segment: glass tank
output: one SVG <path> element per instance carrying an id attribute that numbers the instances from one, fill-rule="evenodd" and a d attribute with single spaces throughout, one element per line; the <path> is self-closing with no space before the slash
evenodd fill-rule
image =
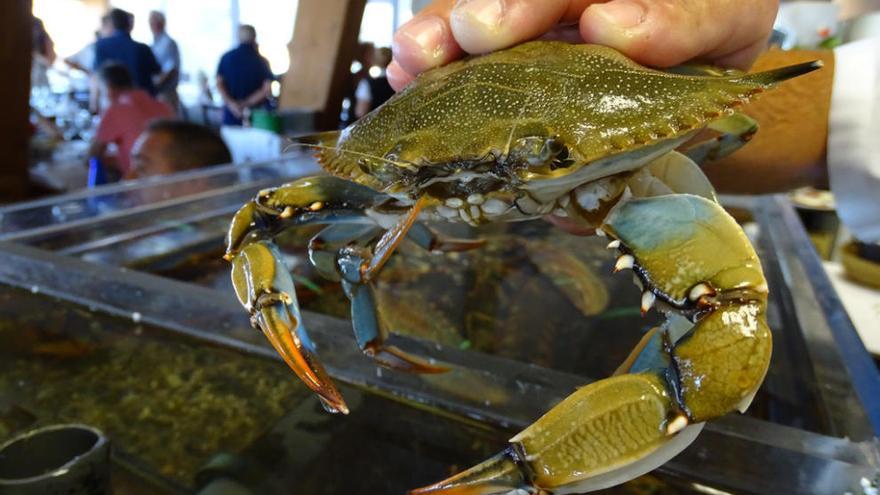
<path id="1" fill-rule="evenodd" d="M 365 493 L 396 493 L 440 479 L 503 448 L 507 439 L 577 387 L 612 373 L 659 315 L 640 316 L 638 291 L 627 275 L 610 273 L 613 260 L 602 239 L 570 236 L 541 221 L 473 228 L 459 225 L 436 225 L 451 235 L 485 239 L 483 248 L 465 253 L 435 254 L 404 243 L 377 280 L 381 312 L 394 330 L 393 344 L 449 365 L 450 373 L 416 376 L 378 368 L 357 350 L 347 318 L 349 307 L 340 287 L 319 277 L 308 264 L 306 248 L 315 228 L 295 228 L 277 238 L 296 280 L 305 318 L 325 363 L 354 407 L 351 417 L 328 417 L 250 324 L 230 289 L 228 264 L 222 260 L 224 231 L 233 212 L 260 189 L 315 171 L 312 159 L 297 155 L 278 162 L 178 176 L 0 209 L 3 262 L 0 271 L 3 346 L 0 437 L 32 423 L 78 420 L 106 429 L 119 447 L 115 457 L 122 479 L 142 480 L 171 493 L 195 493 L 224 478 L 235 479 L 254 493 Z M 876 481 L 880 451 L 880 380 L 787 201 L 777 197 L 725 198 L 723 202 L 744 225 L 761 258 L 772 294 L 767 318 L 774 335 L 774 355 L 767 378 L 747 415 L 730 415 L 710 423 L 692 446 L 655 472 L 615 489 L 610 493 L 859 493 Z M 63 222 L 51 212 L 65 204 L 97 205 L 109 197 L 111 207 Z"/>

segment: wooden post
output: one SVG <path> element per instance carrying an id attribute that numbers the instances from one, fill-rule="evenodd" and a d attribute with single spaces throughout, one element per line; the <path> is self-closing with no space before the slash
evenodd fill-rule
<path id="1" fill-rule="evenodd" d="M 298 8 L 293 38 L 289 44 L 290 66 L 283 82 L 280 103 L 281 109 L 293 109 L 312 110 L 317 112 L 315 124 L 319 130 L 335 129 L 338 124 L 341 105 L 349 83 L 350 67 L 356 51 L 360 26 L 366 0 L 300 0 Z"/>
<path id="2" fill-rule="evenodd" d="M 0 4 L 0 64 L 3 68 L 4 75 L 0 80 L 0 93 L 4 99 L 4 108 L 0 118 L 0 151 L 3 155 L 0 161 L 0 203 L 10 202 L 26 198 L 29 192 L 28 181 L 28 166 L 30 130 L 29 121 L 29 102 L 31 59 L 32 5 L 30 0 L 2 0 Z"/>

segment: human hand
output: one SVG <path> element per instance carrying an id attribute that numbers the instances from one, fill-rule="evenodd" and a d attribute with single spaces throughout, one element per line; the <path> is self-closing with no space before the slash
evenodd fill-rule
<path id="1" fill-rule="evenodd" d="M 614 47 L 643 65 L 669 67 L 692 59 L 745 70 L 764 49 L 777 12 L 778 0 L 614 0 L 603 2 L 596 0 L 435 0 L 396 32 L 392 46 L 394 59 L 387 70 L 389 82 L 399 91 L 418 74 L 428 69 L 446 64 L 465 55 L 489 52 L 539 37 L 600 44 Z"/>
<path id="2" fill-rule="evenodd" d="M 228 101 L 227 105 L 230 111 L 237 119 L 243 119 L 244 107 L 240 102 L 236 101 Z"/>

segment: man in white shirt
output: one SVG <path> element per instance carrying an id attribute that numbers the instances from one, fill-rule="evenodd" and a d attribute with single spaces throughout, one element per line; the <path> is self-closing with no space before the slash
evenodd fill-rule
<path id="1" fill-rule="evenodd" d="M 843 45 L 835 50 L 835 74 L 832 92 L 828 142 L 828 166 L 831 188 L 835 195 L 838 214 L 856 238 L 865 243 L 880 243 L 880 36 Z"/>
<path id="2" fill-rule="evenodd" d="M 832 186 L 840 216 L 856 238 L 867 243 L 880 243 L 880 94 L 880 43 L 876 38 L 842 46 L 835 51 L 772 51 L 763 54 L 779 6 L 775 0 L 743 0 L 736 2 L 717 2 L 709 0 L 680 0 L 672 3 L 647 0 L 612 0 L 605 2 L 574 0 L 435 0 L 399 29 L 394 38 L 394 60 L 387 70 L 389 82 L 398 91 L 424 70 L 448 63 L 470 53 L 485 53 L 541 36 L 602 44 L 616 48 L 640 63 L 664 68 L 692 60 L 745 69 L 758 58 L 755 69 L 781 66 L 801 61 L 821 59 L 827 68 L 788 82 L 752 102 L 743 110 L 760 122 L 761 129 L 746 147 L 729 157 L 706 167 L 707 174 L 720 192 L 759 193 L 783 191 L 802 186 Z"/>
<path id="3" fill-rule="evenodd" d="M 161 72 L 156 78 L 155 83 L 157 91 L 157 99 L 170 105 L 175 111 L 179 112 L 179 98 L 177 92 L 177 87 L 180 75 L 180 57 L 177 43 L 166 33 L 166 19 L 163 13 L 156 11 L 152 11 L 149 16 L 149 25 L 154 37 L 152 48 L 153 53 L 161 68 Z"/>

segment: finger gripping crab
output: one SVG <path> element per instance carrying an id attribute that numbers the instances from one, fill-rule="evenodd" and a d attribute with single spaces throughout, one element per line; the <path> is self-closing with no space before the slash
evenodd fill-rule
<path id="1" fill-rule="evenodd" d="M 421 373 L 443 372 L 443 368 L 384 343 L 388 330 L 376 310 L 372 282 L 404 237 L 429 250 L 462 250 L 480 247 L 479 241 L 443 238 L 423 222 L 432 220 L 473 224 L 527 220 L 553 214 L 595 228 L 619 253 L 614 270 L 633 269 L 644 312 L 655 306 L 669 315 L 667 322 L 644 337 L 614 375 L 580 388 L 515 437 L 505 451 L 475 467 L 414 493 L 567 493 L 589 491 L 617 484 L 657 467 L 686 447 L 697 435 L 705 421 L 748 406 L 764 378 L 770 360 L 771 336 L 765 321 L 767 287 L 758 258 L 740 227 L 717 203 L 714 192 L 695 162 L 730 154 L 758 129 L 755 123 L 733 109 L 778 82 L 818 68 L 813 62 L 750 75 L 698 66 L 659 71 L 643 68 L 607 47 L 533 42 L 429 71 L 380 108 L 343 131 L 306 136 L 299 141 L 316 149 L 320 163 L 331 175 L 306 178 L 261 193 L 237 212 L 229 229 L 227 249 L 235 291 L 257 326 L 289 365 L 330 411 L 347 413 L 345 402 L 320 364 L 301 318 L 292 280 L 280 259 L 271 237 L 291 225 L 328 224 L 309 244 L 310 260 L 322 275 L 340 282 L 351 302 L 354 331 L 362 352 L 386 367 Z M 697 144 L 685 144 L 708 127 L 715 136 Z"/>

